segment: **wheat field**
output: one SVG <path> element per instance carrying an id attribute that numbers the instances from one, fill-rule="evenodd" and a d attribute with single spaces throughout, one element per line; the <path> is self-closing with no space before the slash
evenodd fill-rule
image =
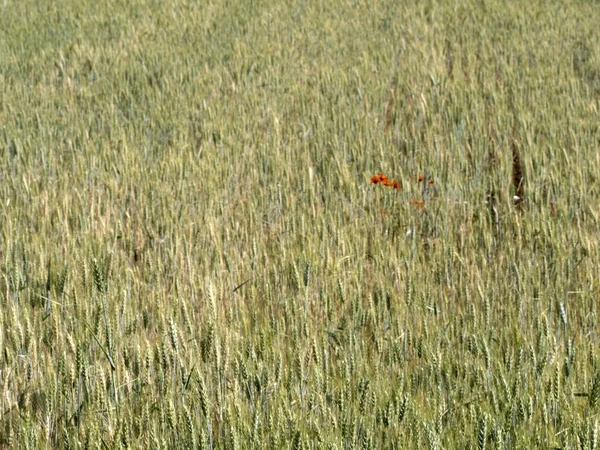
<path id="1" fill-rule="evenodd" d="M 4 0 L 0 7 L 0 448 L 121 449 L 599 449 L 600 375 L 600 251 L 600 11 L 595 1 L 445 0 L 401 3 L 388 0 L 280 1 Z"/>

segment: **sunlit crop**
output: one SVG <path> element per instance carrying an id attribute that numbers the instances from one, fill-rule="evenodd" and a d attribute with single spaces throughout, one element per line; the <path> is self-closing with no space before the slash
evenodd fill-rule
<path id="1" fill-rule="evenodd" d="M 5 0 L 0 3 L 0 448 L 117 449 L 598 449 L 600 397 L 599 332 L 600 21 L 597 2 L 575 1 L 247 1 L 59 1 Z"/>

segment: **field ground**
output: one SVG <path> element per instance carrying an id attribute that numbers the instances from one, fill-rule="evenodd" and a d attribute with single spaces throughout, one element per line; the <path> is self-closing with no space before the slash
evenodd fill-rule
<path id="1" fill-rule="evenodd" d="M 334 1 L 58 1 L 4 0 L 0 9 L 0 448 L 401 449 L 465 449 L 600 448 L 599 222 L 600 218 L 600 8 L 592 1 Z M 379 172 L 402 185 L 402 190 L 368 182 Z"/>

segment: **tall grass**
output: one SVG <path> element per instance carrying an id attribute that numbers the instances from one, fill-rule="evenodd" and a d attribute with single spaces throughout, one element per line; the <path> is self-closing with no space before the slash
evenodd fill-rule
<path id="1" fill-rule="evenodd" d="M 597 7 L 591 2 L 445 1 L 404 4 L 388 1 L 307 2 L 81 1 L 34 2 L 5 0 L 0 12 L 0 448 L 338 448 L 598 448 L 600 393 L 598 298 L 600 44 Z M 400 182 L 402 190 L 368 183 L 378 172 Z"/>

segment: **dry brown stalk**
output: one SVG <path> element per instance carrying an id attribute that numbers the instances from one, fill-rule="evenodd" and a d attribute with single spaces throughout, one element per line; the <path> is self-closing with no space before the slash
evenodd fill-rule
<path id="1" fill-rule="evenodd" d="M 512 143 L 512 155 L 513 159 L 512 170 L 512 182 L 515 192 L 513 199 L 516 206 L 520 209 L 522 207 L 525 197 L 525 178 L 523 166 L 519 151 L 518 145 L 516 139 L 513 138 Z"/>

